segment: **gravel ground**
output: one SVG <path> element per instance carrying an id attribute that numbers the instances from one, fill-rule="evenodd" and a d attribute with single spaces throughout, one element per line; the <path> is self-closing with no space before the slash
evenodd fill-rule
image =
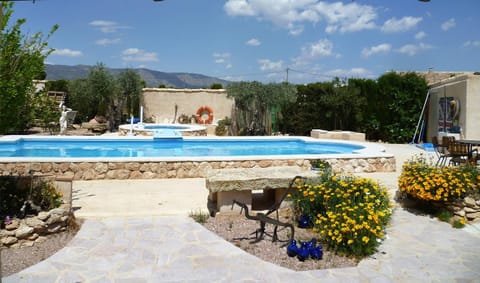
<path id="1" fill-rule="evenodd" d="M 48 236 L 47 240 L 43 242 L 37 243 L 30 247 L 8 248 L 4 248 L 0 249 L 1 276 L 7 276 L 18 272 L 43 260 L 49 257 L 64 247 L 74 236 L 76 232 L 74 231 L 66 231 L 64 232 Z"/>
<path id="2" fill-rule="evenodd" d="M 217 216 L 208 218 L 203 225 L 211 231 L 240 248 L 251 254 L 268 262 L 297 271 L 334 268 L 347 267 L 352 267 L 358 264 L 358 259 L 338 255 L 324 247 L 323 250 L 323 259 L 319 260 L 309 259 L 303 262 L 299 261 L 296 257 L 288 257 L 286 251 L 285 242 L 272 242 L 270 237 L 265 237 L 264 240 L 254 243 L 255 239 L 255 234 L 250 234 L 259 228 L 259 222 L 246 219 L 244 215 L 223 215 L 217 214 Z M 318 236 L 310 230 L 295 227 L 295 238 L 297 241 L 308 241 Z M 289 228 L 279 232 L 280 239 L 288 240 L 289 236 Z M 290 215 L 289 209 L 282 209 L 280 219 L 286 219 L 285 215 Z M 271 232 L 274 230 L 272 225 L 267 224 L 266 231 Z"/>
<path id="3" fill-rule="evenodd" d="M 78 219 L 72 219 L 67 230 L 63 232 L 49 235 L 46 236 L 46 240 L 41 242 L 36 242 L 31 246 L 25 246 L 13 248 L 0 248 L 0 277 L 7 276 L 16 273 L 49 257 L 66 246 L 75 235 L 80 228 L 82 221 Z"/>

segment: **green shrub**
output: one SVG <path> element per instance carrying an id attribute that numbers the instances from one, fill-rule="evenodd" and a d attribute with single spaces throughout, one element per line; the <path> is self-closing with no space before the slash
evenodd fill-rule
<path id="1" fill-rule="evenodd" d="M 330 248 L 349 255 L 364 256 L 374 253 L 384 235 L 386 226 L 389 221 L 391 214 L 390 202 L 387 190 L 372 180 L 350 176 L 334 176 L 327 177 L 319 183 L 315 184 L 299 183 L 296 191 L 291 197 L 294 207 L 297 212 L 310 217 L 315 223 L 314 230 L 320 234 L 321 238 Z"/>
<path id="2" fill-rule="evenodd" d="M 62 195 L 60 192 L 56 192 L 55 188 L 52 182 L 44 179 L 34 177 L 33 180 L 28 176 L 4 176 L 0 178 L 0 214 L 2 218 L 5 216 L 20 216 L 22 206 L 24 205 L 25 201 L 30 200 L 36 205 L 41 207 L 44 210 L 49 210 L 60 206 L 62 202 Z M 32 187 L 30 192 L 31 185 Z"/>
<path id="3" fill-rule="evenodd" d="M 218 121 L 218 124 L 215 130 L 215 134 L 218 136 L 224 136 L 228 134 L 228 130 L 231 125 L 232 125 L 232 121 L 230 118 L 226 117 L 223 119 Z"/>
<path id="4" fill-rule="evenodd" d="M 209 216 L 210 215 L 206 212 L 201 211 L 200 209 L 196 211 L 191 211 L 188 216 L 195 220 L 197 223 L 203 224 L 208 220 Z"/>

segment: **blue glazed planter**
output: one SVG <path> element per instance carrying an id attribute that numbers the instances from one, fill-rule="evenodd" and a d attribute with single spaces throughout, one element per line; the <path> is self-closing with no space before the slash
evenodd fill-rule
<path id="1" fill-rule="evenodd" d="M 314 247 L 310 250 L 310 256 L 312 259 L 319 260 L 323 258 L 323 249 L 321 245 Z"/>
<path id="2" fill-rule="evenodd" d="M 298 218 L 300 219 L 297 220 L 298 224 L 298 227 L 301 228 L 305 229 L 308 228 L 312 228 L 313 226 L 313 225 L 309 217 L 310 216 L 304 215 Z"/>
<path id="3" fill-rule="evenodd" d="M 287 246 L 287 255 L 290 257 L 294 257 L 298 255 L 298 253 L 299 249 L 295 240 L 291 240 L 293 241 Z"/>
<path id="4" fill-rule="evenodd" d="M 305 242 L 301 244 L 301 247 L 298 252 L 297 256 L 298 260 L 302 261 L 302 262 L 309 258 L 310 253 L 309 250 L 307 243 L 308 242 Z"/>

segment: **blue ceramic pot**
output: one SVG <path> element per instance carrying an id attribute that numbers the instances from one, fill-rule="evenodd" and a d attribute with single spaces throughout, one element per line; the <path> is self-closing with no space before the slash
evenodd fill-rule
<path id="1" fill-rule="evenodd" d="M 323 255 L 323 250 L 321 245 L 315 247 L 310 250 L 310 257 L 313 259 L 317 260 L 322 259 Z"/>
<path id="2" fill-rule="evenodd" d="M 297 256 L 298 260 L 299 260 L 303 262 L 304 261 L 309 258 L 310 253 L 308 247 L 304 244 L 306 243 L 302 243 L 302 245 L 300 249 L 299 248 Z"/>
<path id="3" fill-rule="evenodd" d="M 287 254 L 289 257 L 293 257 L 297 256 L 299 249 L 295 240 L 292 240 L 290 244 L 287 247 Z"/>
<path id="4" fill-rule="evenodd" d="M 310 220 L 309 216 L 305 215 L 302 216 L 298 218 L 300 219 L 297 220 L 299 229 L 300 228 L 309 228 L 313 227 L 313 226 Z"/>

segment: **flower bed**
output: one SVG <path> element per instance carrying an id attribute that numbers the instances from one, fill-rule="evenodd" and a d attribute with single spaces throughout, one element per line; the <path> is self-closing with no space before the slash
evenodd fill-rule
<path id="1" fill-rule="evenodd" d="M 453 222 L 458 222 L 462 226 L 465 221 L 480 219 L 480 173 L 478 168 L 469 165 L 461 166 L 456 166 L 440 167 L 433 165 L 425 159 L 420 156 L 408 161 L 403 165 L 402 172 L 398 182 L 400 192 L 407 197 L 423 202 L 423 206 L 429 206 L 430 208 L 439 210 L 443 209 L 454 215 Z"/>
<path id="2" fill-rule="evenodd" d="M 297 214 L 309 216 L 314 226 L 314 231 L 318 232 L 322 241 L 332 249 L 345 254 L 362 257 L 373 253 L 385 235 L 385 228 L 389 221 L 391 214 L 391 206 L 387 191 L 377 183 L 370 179 L 347 176 L 332 175 L 324 173 L 320 182 L 315 184 L 303 183 L 298 183 L 296 192 L 290 196 Z"/>

